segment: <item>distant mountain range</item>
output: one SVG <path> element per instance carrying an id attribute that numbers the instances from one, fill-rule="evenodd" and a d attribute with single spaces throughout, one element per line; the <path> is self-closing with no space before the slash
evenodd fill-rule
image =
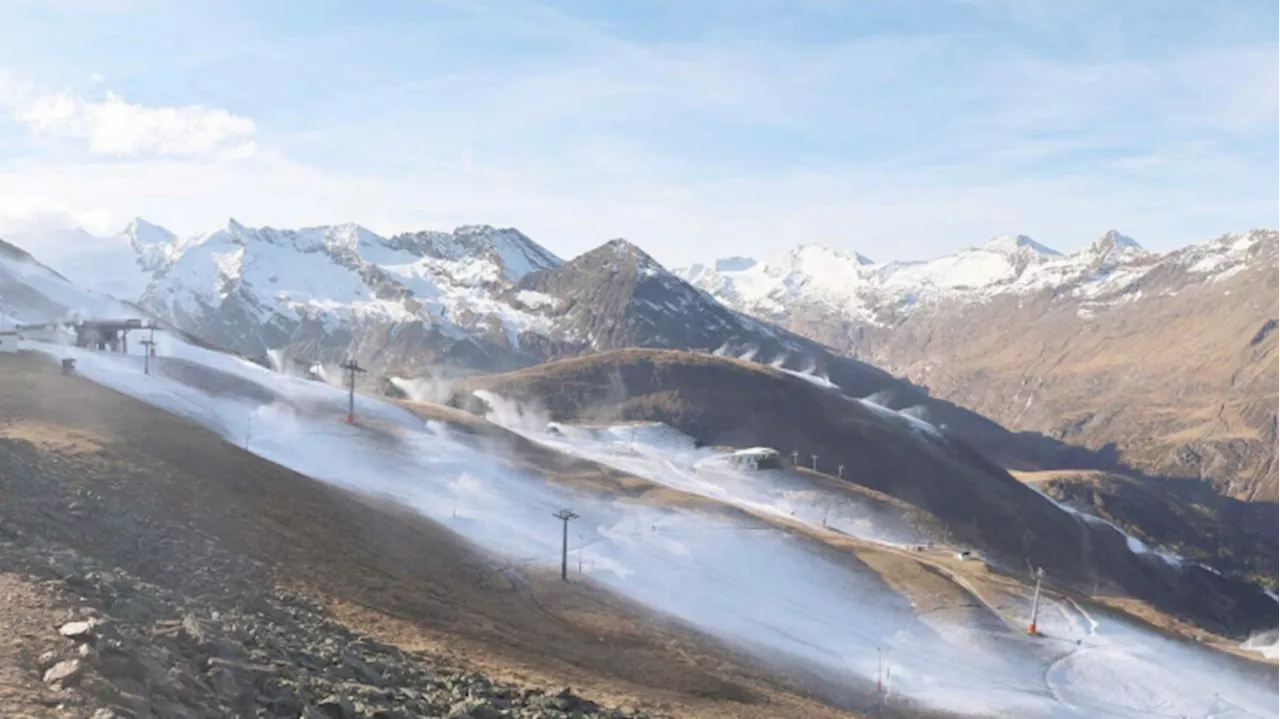
<path id="1" fill-rule="evenodd" d="M 830 323 L 850 321 L 869 326 L 891 326 L 914 314 L 942 305 L 982 303 L 1001 296 L 1029 295 L 1046 289 L 1084 299 L 1081 311 L 1087 313 L 1124 293 L 1128 286 L 1163 260 L 1176 256 L 1194 272 L 1216 276 L 1237 271 L 1248 260 L 1248 249 L 1267 240 L 1267 230 L 1234 236 L 1167 256 L 1146 252 L 1136 241 L 1112 229 L 1081 251 L 1066 256 L 1023 235 L 1003 237 L 929 261 L 878 264 L 862 255 L 832 250 L 818 245 L 800 245 L 773 263 L 738 257 L 676 269 L 676 274 L 737 310 L 786 323 L 796 314 L 824 315 Z"/>

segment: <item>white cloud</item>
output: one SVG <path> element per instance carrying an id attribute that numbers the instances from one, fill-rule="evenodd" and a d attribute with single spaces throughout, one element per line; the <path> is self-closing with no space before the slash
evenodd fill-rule
<path id="1" fill-rule="evenodd" d="M 240 156 L 253 152 L 254 146 L 249 139 L 257 132 L 253 121 L 221 109 L 192 105 L 180 107 L 149 107 L 129 102 L 109 90 L 101 101 L 90 101 L 68 92 L 38 95 L 17 101 L 12 108 L 13 117 L 37 134 L 86 140 L 91 153 L 112 156 L 134 156 L 148 154 L 179 156 L 231 151 Z"/>

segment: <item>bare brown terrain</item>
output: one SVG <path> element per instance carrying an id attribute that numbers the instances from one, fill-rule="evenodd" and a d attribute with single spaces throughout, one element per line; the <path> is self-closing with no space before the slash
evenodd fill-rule
<path id="1" fill-rule="evenodd" d="M 1037 432 L 1110 455 L 1117 464 L 1090 468 L 1124 471 L 1126 467 L 1155 476 L 1202 479 L 1225 496 L 1273 504 L 1277 501 L 1277 316 L 1277 243 L 1272 230 L 1243 271 L 1210 282 L 1184 272 L 1171 262 L 1163 262 L 1128 289 L 1123 301 L 1091 310 L 1088 301 L 1048 291 L 1029 296 L 1003 297 L 984 303 L 942 304 L 909 314 L 888 328 L 836 325 L 819 318 L 796 317 L 790 328 L 930 388 L 931 393 L 989 417 L 1012 430 Z"/>

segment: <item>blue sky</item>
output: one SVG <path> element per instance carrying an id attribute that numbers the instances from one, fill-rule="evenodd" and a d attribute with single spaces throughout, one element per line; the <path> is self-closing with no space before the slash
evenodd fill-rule
<path id="1" fill-rule="evenodd" d="M 878 260 L 926 258 L 1002 234 L 1023 233 L 1069 252 L 1114 226 L 1159 250 L 1233 231 L 1278 223 L 1277 3 L 1270 1 L 906 0 L 582 0 L 543 3 L 484 0 L 277 1 L 5 0 L 0 15 L 0 232 L 72 224 L 110 233 L 138 214 L 183 234 L 213 229 L 232 216 L 246 224 L 285 227 L 355 221 L 381 233 L 479 223 L 517 227 L 564 257 L 616 236 L 628 237 L 672 266 L 736 253 L 768 258 L 807 241 L 860 252 Z"/>

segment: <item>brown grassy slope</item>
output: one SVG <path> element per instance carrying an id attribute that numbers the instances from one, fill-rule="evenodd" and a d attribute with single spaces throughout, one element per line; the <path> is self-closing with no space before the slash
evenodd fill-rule
<path id="1" fill-rule="evenodd" d="M 759 365 L 707 355 L 657 350 L 623 350 L 582 358 L 562 360 L 522 371 L 467 380 L 457 399 L 465 404 L 471 388 L 485 388 L 515 399 L 542 404 L 554 419 L 615 419 L 663 421 L 708 444 L 763 445 L 820 457 L 821 466 L 845 465 L 848 479 L 919 507 L 948 524 L 957 540 L 972 542 L 1019 570 L 1028 562 L 1045 567 L 1063 582 L 1144 598 L 1170 612 L 1234 633 L 1274 618 L 1274 606 L 1259 592 L 1201 571 L 1181 575 L 1157 563 L 1136 560 L 1116 532 L 1076 520 L 959 441 L 918 441 L 914 432 L 852 402 L 794 377 Z"/>
<path id="2" fill-rule="evenodd" d="M 1103 450 L 1112 445 L 1120 461 L 1151 474 L 1209 480 L 1220 493 L 1251 501 L 1276 502 L 1278 496 L 1276 454 L 1278 385 L 1276 244 L 1265 242 L 1247 270 L 1213 283 L 1193 282 L 1171 268 L 1156 269 L 1139 281 L 1140 298 L 1095 311 L 1090 319 L 1079 317 L 1080 300 L 1044 293 L 1030 297 L 1001 299 L 980 305 L 939 307 L 917 312 L 889 329 L 832 325 L 815 318 L 797 318 L 791 328 L 930 387 L 934 394 L 992 418 L 1009 428 L 1039 432 L 1072 443 Z"/>
<path id="3" fill-rule="evenodd" d="M 705 638 L 664 622 L 611 595 L 580 584 L 567 586 L 538 574 L 525 575 L 473 550 L 447 530 L 407 512 L 365 501 L 247 454 L 202 428 L 81 379 L 63 377 L 45 357 L 25 354 L 0 356 L 0 510 L 8 522 L 167 586 L 186 567 L 205 566 L 202 558 L 174 554 L 160 527 L 213 539 L 256 565 L 262 575 L 226 573 L 224 583 L 208 591 L 255 591 L 265 579 L 298 587 L 337 609 L 342 616 L 371 632 L 393 626 L 398 634 L 387 638 L 434 650 L 459 663 L 550 683 L 565 683 L 631 704 L 672 706 L 689 716 L 836 715 L 834 711 L 796 695 L 797 690 Z M 67 503 L 29 488 L 73 488 L 94 510 L 69 515 Z"/>

